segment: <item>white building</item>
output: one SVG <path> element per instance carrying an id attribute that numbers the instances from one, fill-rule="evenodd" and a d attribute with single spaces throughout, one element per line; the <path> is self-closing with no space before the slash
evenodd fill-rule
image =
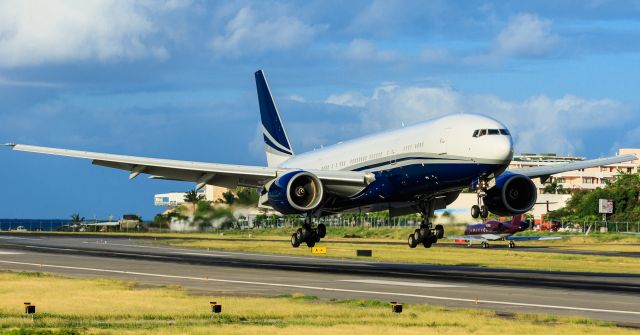
<path id="1" fill-rule="evenodd" d="M 154 206 L 167 206 L 171 207 L 180 205 L 185 203 L 184 198 L 187 192 L 169 192 L 171 193 L 158 194 L 154 195 Z M 223 199 L 222 194 L 228 190 L 228 189 L 216 186 L 206 185 L 205 187 L 197 191 L 197 193 L 204 196 L 206 200 L 211 201 L 215 201 Z"/>
<path id="2" fill-rule="evenodd" d="M 636 161 L 621 163 L 566 172 L 554 175 L 551 180 L 555 180 L 563 189 L 576 190 L 593 190 L 600 187 L 603 187 L 614 180 L 621 173 L 636 173 L 639 171 L 640 159 Z M 572 161 L 581 161 L 585 159 L 584 157 L 563 156 L 558 156 L 554 154 L 523 154 L 514 157 L 509 169 L 532 167 L 571 162 Z M 631 154 L 635 154 L 640 158 L 640 149 L 618 149 L 618 155 Z M 540 182 L 539 177 L 534 180 L 540 193 L 543 193 L 545 185 Z"/>

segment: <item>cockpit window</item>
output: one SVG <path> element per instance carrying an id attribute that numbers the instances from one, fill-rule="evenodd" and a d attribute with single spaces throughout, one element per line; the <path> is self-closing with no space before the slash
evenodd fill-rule
<path id="1" fill-rule="evenodd" d="M 473 132 L 473 137 L 480 137 L 486 135 L 510 135 L 509 131 L 506 129 L 478 129 Z"/>

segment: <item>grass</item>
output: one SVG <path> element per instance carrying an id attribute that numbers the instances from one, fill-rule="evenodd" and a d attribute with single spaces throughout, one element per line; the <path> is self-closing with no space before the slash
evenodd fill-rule
<path id="1" fill-rule="evenodd" d="M 617 327 L 610 323 L 575 317 L 559 317 L 548 315 L 522 314 L 503 314 L 490 311 L 440 307 L 428 305 L 405 305 L 403 314 L 392 314 L 386 302 L 367 300 L 320 300 L 316 297 L 297 294 L 270 298 L 266 297 L 201 296 L 191 295 L 177 287 L 165 288 L 142 288 L 133 283 L 103 279 L 71 279 L 44 274 L 36 275 L 0 272 L 0 333 L 5 334 L 191 334 L 370 334 L 498 334 L 503 333 L 534 334 L 632 334 L 633 330 Z M 29 301 L 36 305 L 38 313 L 33 322 L 23 314 L 23 301 Z M 223 313 L 211 318 L 208 305 L 211 299 L 223 304 Z"/>
<path id="2" fill-rule="evenodd" d="M 446 265 L 466 265 L 486 267 L 581 272 L 632 273 L 640 273 L 640 257 L 629 257 L 549 253 L 518 251 L 518 249 L 482 249 L 477 246 L 471 249 L 463 247 L 455 248 L 434 247 L 427 250 L 421 246 L 412 250 L 404 245 L 365 244 L 336 243 L 330 239 L 322 242 L 318 245 L 327 247 L 327 255 L 312 255 L 309 248 L 303 245 L 299 248 L 292 248 L 287 240 L 275 241 L 267 241 L 259 239 L 253 241 L 231 240 L 187 240 L 178 239 L 160 241 L 174 246 L 185 247 L 206 248 L 210 250 L 248 252 L 305 256 L 371 260 L 376 261 L 437 264 Z M 623 245 L 617 247 L 610 245 L 593 246 L 582 241 L 578 241 L 571 247 L 565 242 L 556 246 L 564 248 L 580 248 L 595 250 L 618 249 L 622 247 L 637 251 L 637 246 Z M 370 249 L 374 253 L 372 258 L 357 258 L 356 249 Z M 494 242 L 498 244 L 505 242 Z M 538 242 L 543 244 L 548 242 Z"/>

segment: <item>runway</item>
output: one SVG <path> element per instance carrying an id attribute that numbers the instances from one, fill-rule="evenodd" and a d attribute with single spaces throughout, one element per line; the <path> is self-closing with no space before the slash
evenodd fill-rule
<path id="1" fill-rule="evenodd" d="M 640 325 L 640 275 L 615 274 L 574 273 L 415 264 L 386 263 L 324 258 L 214 251 L 151 245 L 142 240 L 77 236 L 17 236 L 13 234 L 0 234 L 0 270 L 41 271 L 81 277 L 107 277 L 131 280 L 150 285 L 179 285 L 194 292 L 213 295 L 276 295 L 298 293 L 313 295 L 327 299 L 371 299 L 409 303 L 420 303 L 456 307 L 493 309 L 502 313 L 523 312 L 585 316 L 603 320 Z M 428 251 L 424 260 L 428 263 Z"/>

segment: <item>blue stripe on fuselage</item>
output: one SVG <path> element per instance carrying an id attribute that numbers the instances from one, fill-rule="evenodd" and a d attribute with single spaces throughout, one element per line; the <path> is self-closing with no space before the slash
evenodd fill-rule
<path id="1" fill-rule="evenodd" d="M 413 164 L 401 166 L 388 165 L 392 167 L 386 170 L 373 172 L 376 180 L 354 197 L 337 200 L 332 209 L 359 207 L 382 202 L 413 201 L 417 195 L 427 194 L 435 194 L 446 191 L 462 189 L 469 186 L 472 181 L 483 175 L 487 175 L 505 168 L 504 164 L 454 163 L 430 163 L 428 164 Z"/>

